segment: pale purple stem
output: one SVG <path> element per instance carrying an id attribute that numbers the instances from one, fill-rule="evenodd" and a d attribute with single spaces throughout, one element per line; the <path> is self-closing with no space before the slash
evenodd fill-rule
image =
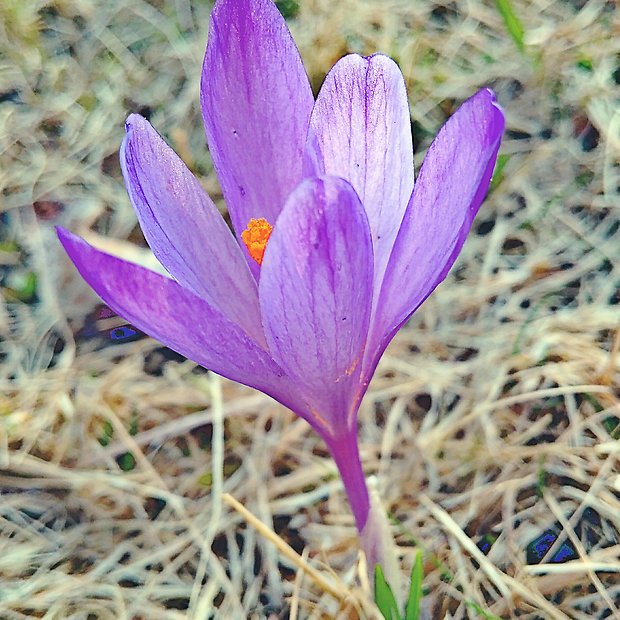
<path id="1" fill-rule="evenodd" d="M 355 520 L 358 531 L 362 533 L 367 521 L 370 507 L 368 490 L 360 459 L 357 437 L 357 432 L 355 427 L 346 433 L 337 437 L 325 440 L 339 470 L 344 486 Z"/>
<path id="2" fill-rule="evenodd" d="M 354 428 L 338 436 L 325 439 L 339 470 L 357 527 L 361 546 L 365 554 L 370 583 L 374 583 L 374 568 L 378 563 L 382 566 L 384 574 L 396 593 L 400 591 L 400 575 L 388 520 L 376 490 L 370 494 L 360 460 L 356 429 Z"/>

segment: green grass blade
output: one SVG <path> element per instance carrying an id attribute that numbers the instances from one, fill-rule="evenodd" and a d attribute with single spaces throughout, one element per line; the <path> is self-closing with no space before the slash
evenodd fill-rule
<path id="1" fill-rule="evenodd" d="M 510 35 L 520 51 L 524 52 L 524 27 L 514 11 L 510 0 L 495 0 L 496 5 L 503 19 L 505 25 Z"/>
<path id="2" fill-rule="evenodd" d="M 381 567 L 377 564 L 375 567 L 375 602 L 381 613 L 386 620 L 402 620 L 399 612 L 397 603 L 391 588 L 385 579 Z"/>
<path id="3" fill-rule="evenodd" d="M 484 610 L 481 606 L 476 603 L 468 601 L 465 602 L 466 607 L 473 609 L 480 616 L 486 620 L 502 620 L 500 617 L 496 616 L 491 613 Z"/>
<path id="4" fill-rule="evenodd" d="M 424 576 L 423 569 L 423 555 L 421 550 L 417 550 L 416 555 L 415 562 L 412 568 L 410 582 L 410 587 L 405 612 L 405 620 L 419 620 L 420 616 L 420 605 L 422 597 L 422 584 Z"/>
<path id="5" fill-rule="evenodd" d="M 507 154 L 500 154 L 497 159 L 492 178 L 490 185 L 490 190 L 494 190 L 502 181 L 504 179 L 504 175 L 503 171 L 511 156 Z"/>

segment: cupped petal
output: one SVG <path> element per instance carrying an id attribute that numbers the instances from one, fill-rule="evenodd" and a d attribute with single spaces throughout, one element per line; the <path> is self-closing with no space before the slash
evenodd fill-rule
<path id="1" fill-rule="evenodd" d="M 259 343 L 264 344 L 256 284 L 237 242 L 217 209 L 198 181 L 181 160 L 144 118 L 133 113 L 126 122 L 126 135 L 121 147 L 120 160 L 127 189 L 145 237 L 155 256 L 180 285 L 192 291 L 232 321 L 238 324 Z"/>
<path id="2" fill-rule="evenodd" d="M 138 328 L 182 355 L 225 377 L 265 392 L 295 410 L 305 407 L 293 390 L 284 372 L 267 353 L 237 325 L 208 303 L 169 278 L 95 249 L 82 239 L 61 228 L 57 228 L 58 236 L 68 254 L 82 276 L 107 305 Z"/>
<path id="3" fill-rule="evenodd" d="M 504 116 L 491 89 L 483 89 L 464 103 L 444 125 L 431 145 L 422 165 L 411 200 L 406 212 L 389 261 L 373 321 L 371 342 L 365 362 L 366 372 L 372 374 L 382 352 L 398 329 L 446 276 L 461 250 L 476 214 L 488 190 L 504 128 Z"/>
<path id="4" fill-rule="evenodd" d="M 313 94 L 298 51 L 284 20 L 272 0 L 219 0 L 213 9 L 201 83 L 201 102 L 207 139 L 215 167 L 237 236 L 244 230 L 251 218 L 264 218 L 273 225 L 288 196 L 301 180 L 303 147 L 313 102 Z"/>
<path id="5" fill-rule="evenodd" d="M 273 358 L 296 383 L 300 392 L 312 408 L 315 427 L 324 435 L 339 436 L 354 424 L 356 412 L 366 387 L 359 382 L 362 358 L 367 336 L 372 298 L 373 259 L 370 232 L 366 215 L 358 196 L 347 182 L 332 176 L 305 180 L 291 195 L 278 219 L 266 248 L 259 285 L 259 296 L 266 338 Z"/>
<path id="6" fill-rule="evenodd" d="M 414 186 L 414 170 L 411 126 L 405 82 L 400 70 L 394 61 L 380 54 L 369 57 L 350 55 L 339 60 L 328 74 L 317 98 L 311 117 L 304 162 L 305 177 L 324 174 L 342 177 L 352 184 L 366 210 L 373 238 L 375 288 L 378 292 L 388 259 Z"/>

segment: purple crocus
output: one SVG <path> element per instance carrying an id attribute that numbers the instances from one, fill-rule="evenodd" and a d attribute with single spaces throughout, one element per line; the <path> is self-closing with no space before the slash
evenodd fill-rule
<path id="1" fill-rule="evenodd" d="M 430 147 L 414 185 L 413 150 L 405 82 L 396 64 L 384 55 L 349 55 L 338 61 L 327 76 L 315 102 L 294 40 L 272 0 L 218 0 L 213 11 L 201 82 L 201 102 L 207 139 L 236 235 L 232 234 L 200 183 L 145 119 L 133 113 L 128 119 L 120 156 L 126 186 L 149 246 L 171 277 L 166 277 L 97 250 L 69 232 L 59 229 L 59 238 L 81 274 L 105 302 L 134 325 L 181 354 L 223 376 L 265 392 L 306 420 L 323 437 L 340 471 L 362 541 L 371 563 L 380 560 L 378 532 L 368 532 L 370 501 L 358 451 L 356 420 L 358 408 L 383 351 L 400 327 L 444 278 L 458 255 L 490 182 L 505 122 L 492 92 L 484 88 L 463 104 L 445 124 Z"/>

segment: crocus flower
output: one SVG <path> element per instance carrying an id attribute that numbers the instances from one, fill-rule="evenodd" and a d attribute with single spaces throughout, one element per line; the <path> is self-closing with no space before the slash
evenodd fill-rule
<path id="1" fill-rule="evenodd" d="M 60 228 L 60 241 L 84 278 L 109 306 L 137 327 L 203 367 L 268 394 L 306 420 L 325 441 L 339 469 L 364 546 L 372 563 L 379 558 L 377 532 L 368 532 L 370 502 L 358 452 L 356 421 L 358 408 L 380 358 L 394 334 L 445 277 L 458 254 L 488 188 L 504 126 L 504 118 L 492 92 L 485 88 L 466 101 L 444 125 L 429 149 L 414 186 L 413 150 L 405 82 L 398 67 L 389 57 L 348 55 L 334 64 L 315 101 L 297 49 L 281 15 L 271 0 L 218 0 L 213 11 L 201 82 L 201 101 L 207 140 L 236 234 L 232 234 L 209 197 L 187 167 L 144 118 L 134 114 L 128 118 L 120 156 L 126 186 L 147 241 L 170 278 L 95 249 L 74 235 Z"/>

